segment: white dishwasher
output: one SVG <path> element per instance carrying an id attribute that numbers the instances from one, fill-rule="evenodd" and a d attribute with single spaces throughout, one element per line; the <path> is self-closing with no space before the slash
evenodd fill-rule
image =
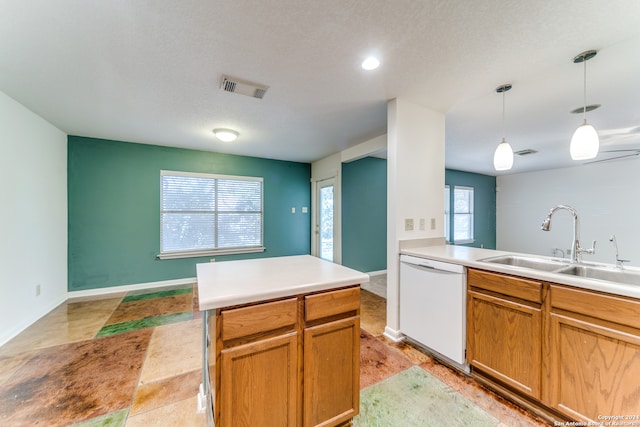
<path id="1" fill-rule="evenodd" d="M 400 330 L 407 337 L 430 350 L 437 356 L 443 357 L 450 363 L 467 372 L 469 369 L 465 359 L 466 339 L 466 268 L 461 265 L 448 263 L 406 255 L 400 255 Z"/>

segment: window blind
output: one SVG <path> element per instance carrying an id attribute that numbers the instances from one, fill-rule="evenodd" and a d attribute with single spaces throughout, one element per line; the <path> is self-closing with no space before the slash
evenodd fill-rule
<path id="1" fill-rule="evenodd" d="M 212 254 L 263 251 L 263 182 L 262 178 L 161 171 L 161 239 L 160 258 L 172 258 Z"/>

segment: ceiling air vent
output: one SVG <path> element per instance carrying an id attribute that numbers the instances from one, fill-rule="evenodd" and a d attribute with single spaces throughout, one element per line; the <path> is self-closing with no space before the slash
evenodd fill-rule
<path id="1" fill-rule="evenodd" d="M 222 76 L 221 89 L 228 92 L 236 93 L 260 99 L 262 99 L 266 93 L 268 86 L 258 84 L 237 78 L 228 76 Z"/>
<path id="2" fill-rule="evenodd" d="M 537 153 L 537 150 L 529 149 L 525 149 L 518 151 L 515 152 L 513 153 L 521 156 L 523 156 Z"/>

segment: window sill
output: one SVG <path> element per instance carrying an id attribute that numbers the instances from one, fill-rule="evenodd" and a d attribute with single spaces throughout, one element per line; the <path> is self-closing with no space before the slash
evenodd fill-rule
<path id="1" fill-rule="evenodd" d="M 240 254 L 264 252 L 266 247 L 260 246 L 261 247 L 239 248 L 228 248 L 212 250 L 196 251 L 169 252 L 165 253 L 160 253 L 155 257 L 162 260 L 171 259 L 190 258 L 210 256 L 219 255 Z"/>
<path id="2" fill-rule="evenodd" d="M 468 244 L 472 244 L 476 241 L 473 239 L 469 240 L 464 240 L 454 241 L 453 244 L 456 245 Z"/>

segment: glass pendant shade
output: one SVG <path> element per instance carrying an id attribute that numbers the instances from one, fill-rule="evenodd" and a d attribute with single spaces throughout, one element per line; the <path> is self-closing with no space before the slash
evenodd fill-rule
<path id="1" fill-rule="evenodd" d="M 597 156 L 599 149 L 599 138 L 597 132 L 594 127 L 586 123 L 586 120 L 581 126 L 576 129 L 571 140 L 570 147 L 570 153 L 573 160 L 584 160 L 591 159 Z"/>
<path id="2" fill-rule="evenodd" d="M 500 143 L 497 147 L 494 153 L 493 163 L 495 171 L 503 171 L 512 169 L 514 157 L 512 148 L 505 138 L 505 93 L 512 88 L 512 84 L 505 84 L 496 88 L 496 92 L 502 94 L 502 133 L 503 137 Z"/>
<path id="3" fill-rule="evenodd" d="M 503 138 L 496 150 L 494 154 L 494 170 L 499 171 L 509 170 L 512 168 L 514 159 L 513 151 L 509 143 Z"/>
<path id="4" fill-rule="evenodd" d="M 570 145 L 570 155 L 573 160 L 585 160 L 595 158 L 599 150 L 599 137 L 594 127 L 588 124 L 586 119 L 587 105 L 587 87 L 586 62 L 597 54 L 597 50 L 589 50 L 577 55 L 573 60 L 574 63 L 583 63 L 584 74 L 583 87 L 584 100 L 583 117 L 583 124 L 577 128 L 572 137 Z"/>

